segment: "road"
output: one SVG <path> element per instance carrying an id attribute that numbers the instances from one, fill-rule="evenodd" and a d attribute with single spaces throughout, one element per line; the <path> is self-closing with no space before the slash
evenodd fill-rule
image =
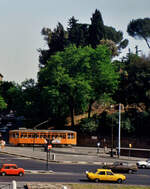
<path id="1" fill-rule="evenodd" d="M 22 167 L 26 170 L 33 170 L 33 173 L 34 174 L 27 174 L 22 177 L 14 176 L 6 176 L 4 177 L 0 176 L 0 182 L 12 182 L 10 181 L 15 180 L 18 182 L 64 182 L 68 183 L 72 182 L 79 183 L 87 183 L 88 181 L 85 176 L 85 170 L 89 170 L 93 171 L 101 167 L 97 165 L 93 165 L 85 164 L 87 165 L 77 164 L 67 164 L 49 163 L 49 171 L 53 171 L 48 173 L 42 170 L 47 170 L 46 162 L 37 160 L 33 160 L 28 158 L 18 157 L 2 154 L 0 154 L 0 162 L 3 163 L 14 163 L 21 167 Z M 126 184 L 146 185 L 150 185 L 150 169 L 139 169 L 137 173 L 135 174 L 126 174 L 127 180 Z M 36 175 L 35 172 L 37 170 L 43 171 L 44 172 L 42 173 L 36 172 Z"/>

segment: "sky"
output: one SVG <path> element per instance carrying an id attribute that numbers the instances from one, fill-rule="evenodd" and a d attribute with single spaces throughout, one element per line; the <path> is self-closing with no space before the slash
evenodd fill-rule
<path id="1" fill-rule="evenodd" d="M 45 42 L 41 33 L 42 28 L 46 27 L 53 30 L 57 25 L 59 21 L 64 27 L 66 29 L 68 25 L 68 20 L 73 16 L 80 21 L 78 23 L 85 23 L 90 24 L 92 15 L 95 11 L 96 8 L 101 12 L 103 19 L 105 25 L 114 27 L 116 30 L 120 30 L 124 33 L 124 37 L 129 40 L 129 45 L 123 53 L 123 55 L 128 52 L 128 48 L 130 48 L 132 52 L 135 52 L 135 46 L 138 45 L 143 54 L 148 54 L 149 50 L 144 41 L 140 40 L 136 40 L 129 36 L 126 31 L 127 30 L 127 26 L 132 19 L 136 19 L 141 18 L 150 17 L 150 0 L 80 0 L 0 0 L 0 73 L 4 76 L 3 81 L 13 81 L 19 83 L 31 78 L 37 81 L 37 76 L 39 61 L 39 56 L 38 49 L 46 49 L 47 47 L 46 42 Z"/>

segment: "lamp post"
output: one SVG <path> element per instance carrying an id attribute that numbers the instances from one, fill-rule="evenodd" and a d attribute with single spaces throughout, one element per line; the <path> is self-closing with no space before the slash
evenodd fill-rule
<path id="1" fill-rule="evenodd" d="M 34 132 L 33 138 L 34 142 L 33 140 L 33 153 L 34 151 L 35 143 L 35 139 L 37 136 L 36 132 L 35 134 Z"/>
<path id="2" fill-rule="evenodd" d="M 113 157 L 113 116 L 112 118 L 111 131 L 111 153 L 110 151 L 111 155 L 110 153 L 111 157 Z M 113 107 L 115 106 L 111 105 L 111 109 L 113 109 Z"/>
<path id="3" fill-rule="evenodd" d="M 121 129 L 121 104 L 119 104 L 119 122 L 118 135 L 118 159 L 120 156 L 120 148 L 121 144 L 120 143 Z"/>

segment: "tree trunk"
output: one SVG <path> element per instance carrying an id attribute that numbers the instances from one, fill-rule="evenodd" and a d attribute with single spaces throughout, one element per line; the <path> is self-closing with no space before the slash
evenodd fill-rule
<path id="1" fill-rule="evenodd" d="M 74 105 L 73 100 L 70 100 L 69 105 L 70 112 L 71 116 L 71 125 L 73 128 L 75 124 L 74 123 Z"/>
<path id="2" fill-rule="evenodd" d="M 92 105 L 93 103 L 91 100 L 89 105 L 88 112 L 88 118 L 92 117 L 91 116 Z"/>

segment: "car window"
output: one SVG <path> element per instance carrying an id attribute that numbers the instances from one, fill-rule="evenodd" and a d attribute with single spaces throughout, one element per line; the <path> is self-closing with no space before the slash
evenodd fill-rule
<path id="1" fill-rule="evenodd" d="M 10 167 L 9 166 L 5 166 L 4 169 L 9 169 Z"/>
<path id="2" fill-rule="evenodd" d="M 12 166 L 11 169 L 17 169 L 16 166 Z"/>
<path id="3" fill-rule="evenodd" d="M 113 175 L 113 173 L 109 171 L 105 172 L 108 174 L 106 175 Z"/>
<path id="4" fill-rule="evenodd" d="M 101 171 L 97 174 L 101 175 L 105 175 L 105 171 Z"/>

